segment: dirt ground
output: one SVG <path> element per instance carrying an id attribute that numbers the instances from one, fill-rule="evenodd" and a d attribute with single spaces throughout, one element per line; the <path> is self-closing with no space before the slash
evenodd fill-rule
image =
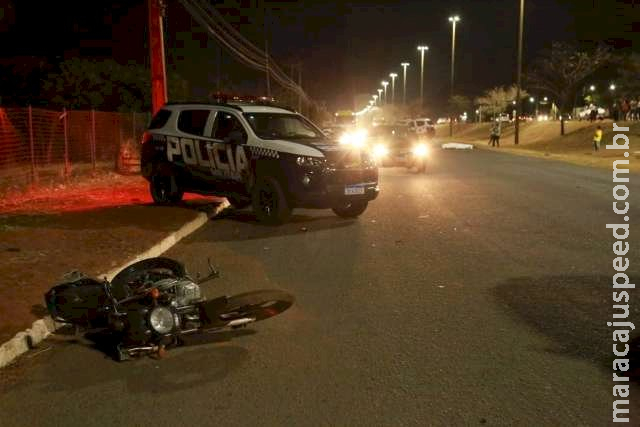
<path id="1" fill-rule="evenodd" d="M 213 198 L 188 197 L 182 205 L 174 207 L 152 206 L 145 179 L 138 176 L 123 176 L 115 174 L 108 174 L 70 185 L 59 185 L 9 197 L 0 200 L 0 310 L 0 343 L 5 342 L 18 332 L 31 326 L 32 322 L 46 314 L 43 299 L 43 294 L 67 272 L 76 269 L 92 276 L 109 271 L 157 243 L 187 222 L 195 218 L 200 210 L 209 210 L 221 200 Z"/>

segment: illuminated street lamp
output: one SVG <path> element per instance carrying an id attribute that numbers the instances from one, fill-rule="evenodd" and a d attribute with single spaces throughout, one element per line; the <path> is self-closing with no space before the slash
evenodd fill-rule
<path id="1" fill-rule="evenodd" d="M 377 102 L 379 95 L 373 95 L 373 100 L 377 105 Z"/>
<path id="2" fill-rule="evenodd" d="M 424 89 L 424 53 L 429 50 L 429 46 L 418 46 L 418 48 L 417 48 L 421 53 L 421 67 L 420 88 L 420 105 L 421 109 L 423 107 Z"/>
<path id="3" fill-rule="evenodd" d="M 449 21 L 452 23 L 452 41 L 451 64 L 451 80 L 450 95 L 452 98 L 454 92 L 455 72 L 455 52 L 456 30 L 456 24 L 460 21 L 460 17 L 458 15 L 449 17 Z M 453 133 L 453 119 L 451 116 L 450 121 L 450 137 Z"/>
<path id="4" fill-rule="evenodd" d="M 391 83 L 392 87 L 392 104 L 395 105 L 395 79 L 396 79 L 398 75 L 395 73 L 390 73 L 389 76 L 391 77 L 392 81 Z"/>
<path id="5" fill-rule="evenodd" d="M 384 89 L 384 94 L 385 104 L 389 103 L 388 102 L 387 87 L 389 83 L 388 81 L 382 81 L 381 84 L 383 85 Z"/>
<path id="6" fill-rule="evenodd" d="M 403 105 L 406 105 L 406 84 L 407 68 L 410 64 L 408 62 L 404 62 L 400 64 L 403 68 Z"/>
<path id="7" fill-rule="evenodd" d="M 383 102 L 382 94 L 383 90 L 379 88 L 378 90 L 377 88 L 378 94 L 378 95 L 380 102 L 379 100 L 381 107 Z"/>
<path id="8" fill-rule="evenodd" d="M 612 92 L 613 91 L 616 89 L 616 85 L 615 84 L 611 84 L 609 88 Z"/>
<path id="9" fill-rule="evenodd" d="M 595 85 L 591 85 L 589 89 L 590 89 L 591 92 L 594 92 L 596 88 Z"/>

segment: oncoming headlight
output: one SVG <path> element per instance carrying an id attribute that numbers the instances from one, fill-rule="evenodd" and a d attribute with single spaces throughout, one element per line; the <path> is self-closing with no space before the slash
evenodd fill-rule
<path id="1" fill-rule="evenodd" d="M 358 130 L 360 131 L 348 132 L 341 136 L 339 142 L 344 145 L 348 145 L 357 148 L 363 147 L 366 141 L 367 137 L 367 132 L 364 130 Z"/>
<path id="2" fill-rule="evenodd" d="M 381 144 L 378 144 L 373 147 L 372 154 L 375 159 L 379 159 L 386 156 L 388 153 L 388 149 L 385 145 Z"/>
<path id="3" fill-rule="evenodd" d="M 424 157 L 428 155 L 429 153 L 428 147 L 424 144 L 418 144 L 414 146 L 412 150 L 413 154 L 417 157 Z"/>
<path id="4" fill-rule="evenodd" d="M 172 312 L 168 307 L 158 306 L 152 310 L 149 317 L 149 321 L 152 328 L 156 333 L 161 334 L 166 334 L 170 333 L 173 329 L 175 325 L 174 317 Z"/>

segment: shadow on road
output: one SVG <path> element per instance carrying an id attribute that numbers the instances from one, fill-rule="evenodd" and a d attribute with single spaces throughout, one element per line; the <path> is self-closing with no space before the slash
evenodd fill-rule
<path id="1" fill-rule="evenodd" d="M 0 391 L 4 392 L 26 386 L 34 386 L 46 392 L 75 391 L 109 383 L 123 382 L 128 392 L 162 394 L 191 389 L 213 382 L 221 381 L 230 373 L 241 367 L 248 359 L 248 351 L 244 348 L 228 344 L 234 338 L 254 334 L 254 330 L 242 329 L 241 330 L 190 337 L 184 346 L 170 349 L 164 359 L 156 359 L 149 356 L 125 362 L 117 362 L 105 355 L 107 341 L 94 335 L 91 341 L 85 337 L 77 338 L 56 334 L 40 346 L 46 350 L 40 356 L 37 350 L 23 358 L 19 362 L 4 369 L 0 378 Z M 19 381 L 27 373 L 31 376 L 29 381 Z"/>
<path id="2" fill-rule="evenodd" d="M 628 319 L 613 319 L 613 313 L 621 313 L 619 309 L 613 310 L 613 304 L 625 304 L 612 302 L 612 276 L 548 276 L 535 278 L 526 277 L 510 279 L 494 288 L 496 300 L 516 318 L 552 340 L 554 345 L 546 351 L 589 361 L 611 373 L 614 357 L 612 353 L 614 328 L 607 326 L 607 322 L 618 321 L 633 321 L 640 318 L 640 305 L 631 291 Z M 640 384 L 640 328 L 640 324 L 636 324 L 637 329 L 632 332 L 629 355 L 632 372 L 627 373 L 636 384 Z M 640 274 L 629 274 L 631 283 L 640 283 Z"/>
<path id="3" fill-rule="evenodd" d="M 261 224 L 250 210 L 237 210 L 230 208 L 220 213 L 213 221 L 221 226 L 199 233 L 197 237 L 209 241 L 234 241 L 249 240 L 316 232 L 321 231 L 348 227 L 358 222 L 358 220 L 344 219 L 331 214 L 320 216 L 314 216 L 295 213 L 286 224 L 275 226 Z"/>

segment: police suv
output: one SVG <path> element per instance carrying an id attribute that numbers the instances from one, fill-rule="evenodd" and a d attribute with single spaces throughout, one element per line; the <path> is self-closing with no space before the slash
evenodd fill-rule
<path id="1" fill-rule="evenodd" d="M 369 202 L 378 196 L 378 168 L 366 151 L 343 145 L 329 138 L 305 117 L 285 108 L 251 102 L 222 102 L 205 104 L 189 103 L 168 103 L 154 115 L 144 136 L 141 151 L 141 174 L 150 182 L 150 191 L 155 204 L 178 203 L 185 192 L 226 197 L 238 209 L 251 205 L 259 221 L 274 224 L 285 222 L 289 217 L 293 208 L 330 208 L 340 217 L 354 218 L 363 213 Z"/>

